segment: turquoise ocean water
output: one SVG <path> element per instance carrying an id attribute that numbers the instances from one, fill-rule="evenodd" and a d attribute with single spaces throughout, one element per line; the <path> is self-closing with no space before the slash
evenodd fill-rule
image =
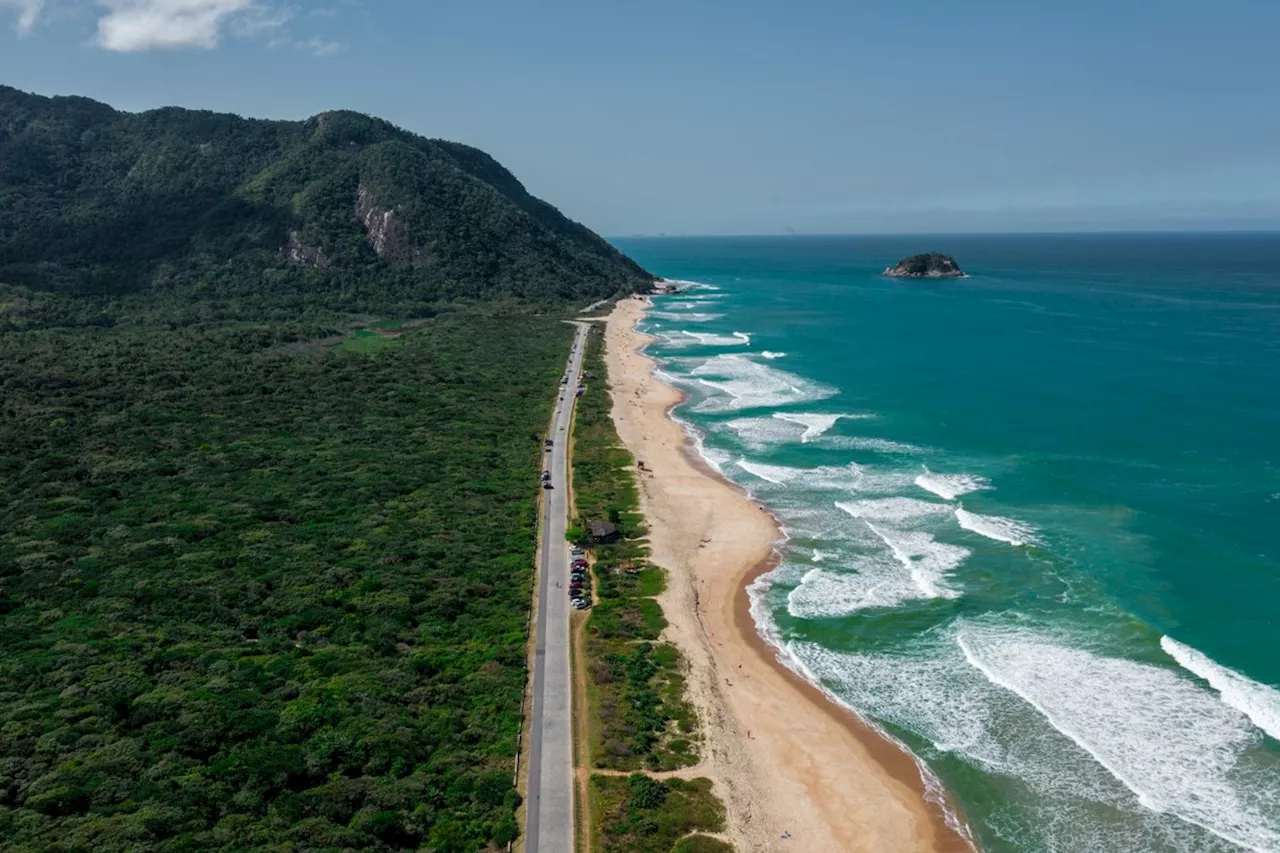
<path id="1" fill-rule="evenodd" d="M 981 848 L 993 851 L 1280 851 L 1280 234 L 620 240 L 622 248 L 657 274 L 698 284 L 658 301 L 646 324 L 662 371 L 689 395 L 677 414 L 698 439 L 706 459 L 776 513 L 788 535 L 781 566 L 752 589 L 757 622 L 795 668 L 908 746 L 949 790 Z M 972 277 L 932 284 L 894 282 L 878 274 L 903 255 L 928 250 L 951 252 Z"/>

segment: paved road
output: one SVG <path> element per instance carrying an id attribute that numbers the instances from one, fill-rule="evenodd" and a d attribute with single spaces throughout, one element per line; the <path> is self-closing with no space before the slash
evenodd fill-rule
<path id="1" fill-rule="evenodd" d="M 529 783 L 527 797 L 526 853 L 573 853 L 573 775 L 569 615 L 571 610 L 567 590 L 569 550 L 565 540 L 568 506 L 568 434 L 588 325 L 577 323 L 578 329 L 568 367 L 569 384 L 560 386 L 563 399 L 558 402 L 553 421 L 553 448 L 546 469 L 551 472 L 554 489 L 545 491 L 543 534 L 539 580 L 529 759 Z"/>

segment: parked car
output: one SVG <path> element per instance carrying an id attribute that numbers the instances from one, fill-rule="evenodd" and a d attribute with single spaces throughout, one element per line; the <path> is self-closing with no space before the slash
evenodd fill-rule
<path id="1" fill-rule="evenodd" d="M 576 546 L 572 548 L 571 553 L 574 556 L 580 556 L 584 554 L 584 548 Z"/>
<path id="2" fill-rule="evenodd" d="M 543 481 L 542 485 L 544 489 L 548 490 L 553 489 L 553 484 L 549 481 Z"/>
<path id="3" fill-rule="evenodd" d="M 582 611 L 590 608 L 590 602 L 584 599 L 576 599 L 572 601 L 572 607 L 577 610 Z"/>

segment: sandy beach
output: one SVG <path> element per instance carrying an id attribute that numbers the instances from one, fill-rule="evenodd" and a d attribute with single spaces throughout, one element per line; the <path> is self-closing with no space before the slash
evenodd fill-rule
<path id="1" fill-rule="evenodd" d="M 653 560 L 669 572 L 669 587 L 660 600 L 670 625 L 665 636 L 680 647 L 689 662 L 689 696 L 700 714 L 704 735 L 702 763 L 689 774 L 711 777 L 729 812 L 728 838 L 739 851 L 803 851 L 807 853 L 966 851 L 973 847 L 945 823 L 941 807 L 929 801 L 915 761 L 895 744 L 883 738 L 778 662 L 774 650 L 760 638 L 748 610 L 747 585 L 770 565 L 780 532 L 773 518 L 689 451 L 686 432 L 667 415 L 681 393 L 653 377 L 653 362 L 639 351 L 651 340 L 634 328 L 649 305 L 648 300 L 625 299 L 615 307 L 606 325 L 607 362 L 613 397 L 613 415 L 621 440 L 645 467 L 640 473 L 643 509 L 650 524 Z"/>

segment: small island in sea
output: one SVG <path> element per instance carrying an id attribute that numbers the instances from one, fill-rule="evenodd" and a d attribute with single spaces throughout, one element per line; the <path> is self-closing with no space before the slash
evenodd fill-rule
<path id="1" fill-rule="evenodd" d="M 947 255 L 939 253 L 925 253 L 908 257 L 900 261 L 895 265 L 886 269 L 883 274 L 888 277 L 901 278 L 958 278 L 966 276 L 954 259 Z"/>

